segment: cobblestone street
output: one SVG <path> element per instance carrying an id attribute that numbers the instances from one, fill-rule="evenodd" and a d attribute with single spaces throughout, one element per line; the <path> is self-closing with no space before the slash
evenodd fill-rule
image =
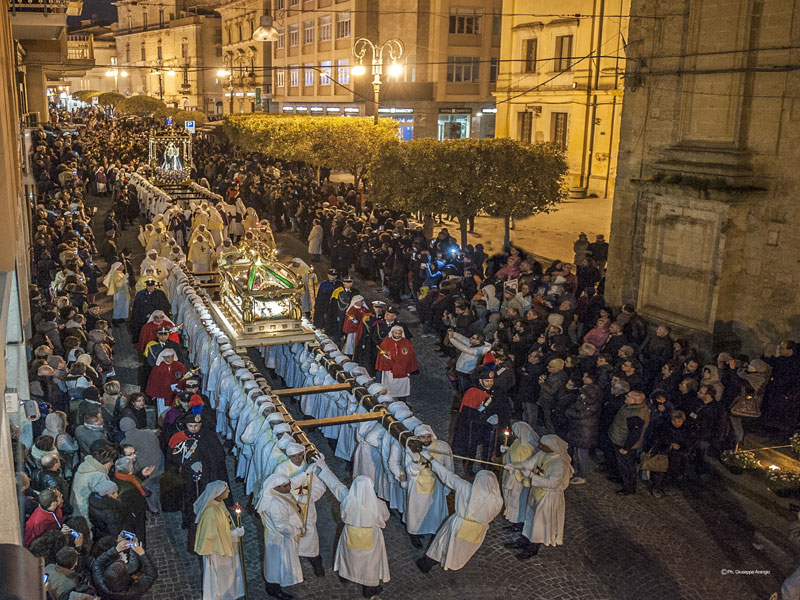
<path id="1" fill-rule="evenodd" d="M 521 563 L 503 545 L 517 535 L 504 529 L 505 521 L 498 516 L 479 551 L 461 572 L 444 572 L 437 567 L 428 576 L 420 573 L 413 562 L 423 552 L 413 548 L 398 515 L 392 516 L 384 532 L 392 577 L 380 597 L 387 599 L 435 598 L 470 599 L 505 598 L 556 600 L 694 599 L 711 600 L 766 599 L 778 589 L 787 569 L 770 563 L 766 554 L 753 548 L 753 534 L 745 512 L 724 489 L 695 487 L 657 501 L 641 487 L 635 497 L 620 497 L 615 494 L 616 486 L 599 473 L 590 474 L 587 485 L 568 488 L 564 547 L 542 549 L 538 557 Z M 159 579 L 146 598 L 156 600 L 188 600 L 202 597 L 200 561 L 186 551 L 185 533 L 180 529 L 180 513 L 168 513 L 151 520 L 148 527 L 149 549 L 159 566 Z M 452 393 L 444 374 L 444 359 L 431 338 L 420 338 L 418 328 L 412 327 L 422 373 L 413 379 L 411 405 L 416 415 L 434 428 L 439 437 L 449 438 Z M 341 600 L 361 597 L 359 585 L 343 582 L 330 569 L 341 525 L 337 503 L 327 493 L 317 505 L 321 552 L 327 571 L 325 577 L 315 578 L 308 562 L 302 560 L 305 582 L 288 590 L 300 599 Z M 250 506 L 243 518 L 246 533 L 244 543 L 248 598 L 267 598 L 262 577 L 263 531 L 257 516 Z M 348 464 L 334 456 L 321 434 L 313 432 L 310 437 L 328 457 L 329 465 L 343 481 L 349 482 Z M 135 356 L 121 357 L 122 375 L 130 383 L 135 375 Z M 295 238 L 279 234 L 278 241 L 284 256 L 302 245 Z M 765 575 L 722 575 L 725 569 L 770 571 Z M 249 505 L 239 482 L 232 483 L 232 498 Z M 362 281 L 356 283 L 368 299 L 377 296 Z M 119 353 L 124 352 L 127 333 L 120 332 Z M 404 311 L 400 318 L 413 323 L 413 316 Z M 233 475 L 234 460 L 229 457 L 229 472 Z M 290 408 L 299 416 L 296 404 L 290 401 Z"/>

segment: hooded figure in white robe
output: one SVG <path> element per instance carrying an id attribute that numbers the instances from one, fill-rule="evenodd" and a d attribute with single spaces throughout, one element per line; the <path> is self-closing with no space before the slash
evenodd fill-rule
<path id="1" fill-rule="evenodd" d="M 512 523 L 521 524 L 524 520 L 527 507 L 527 500 L 531 485 L 530 479 L 524 476 L 521 471 L 505 471 L 502 480 L 502 488 L 505 507 L 503 516 Z M 510 427 L 516 438 L 505 452 L 503 459 L 504 465 L 521 466 L 536 453 L 538 449 L 539 437 L 529 424 L 523 421 L 518 421 Z"/>
<path id="2" fill-rule="evenodd" d="M 565 504 L 564 491 L 568 486 L 573 473 L 567 442 L 555 435 L 544 435 L 539 442 L 540 450 L 520 467 L 507 465 L 506 469 L 521 469 L 524 476 L 530 478 L 531 484 L 522 534 L 532 545 L 520 546 L 526 554 L 523 558 L 535 555 L 540 545 L 554 546 L 563 544 L 563 535 L 565 515 Z"/>
<path id="3" fill-rule="evenodd" d="M 295 443 L 290 443 L 284 452 L 290 459 L 277 465 L 274 474 L 283 475 L 289 478 L 291 482 L 291 493 L 305 516 L 305 530 L 299 540 L 298 545 L 298 555 L 309 559 L 316 575 L 321 576 L 325 574 L 320 557 L 319 538 L 316 525 L 317 517 L 316 502 L 324 495 L 326 488 L 324 482 L 317 477 L 313 477 L 312 470 L 307 464 L 303 457 L 305 453 L 305 446 Z"/>
<path id="4" fill-rule="evenodd" d="M 203 556 L 203 600 L 236 600 L 244 595 L 244 588 L 240 555 L 237 545 L 244 532 L 244 527 L 235 527 L 228 510 L 222 501 L 228 494 L 228 485 L 222 481 L 214 481 L 207 484 L 204 491 L 193 505 L 196 516 L 195 522 L 197 526 L 194 549 L 196 554 Z"/>
<path id="5" fill-rule="evenodd" d="M 349 489 L 339 481 L 321 459 L 315 463 L 319 468 L 319 475 L 340 503 L 340 511 L 344 527 L 338 541 L 334 563 L 334 570 L 343 578 L 369 588 L 374 588 L 390 580 L 388 560 L 382 531 L 390 515 L 385 503 L 376 497 L 372 480 L 364 476 L 359 476 L 354 479 Z"/>
<path id="6" fill-rule="evenodd" d="M 403 517 L 408 533 L 414 536 L 436 533 L 442 523 L 448 516 L 446 497 L 449 491 L 442 480 L 436 476 L 432 469 L 431 461 L 425 458 L 419 453 L 413 453 L 406 447 L 404 465 L 405 475 L 400 477 L 401 485 L 406 491 L 405 511 Z M 452 450 L 446 442 L 436 439 L 432 429 L 426 425 L 420 425 L 414 429 L 414 436 L 426 440 L 430 436 L 431 441 L 422 449 L 429 451 L 443 467 L 453 471 Z M 416 538 L 412 537 L 412 543 Z"/>
<path id="7" fill-rule="evenodd" d="M 499 484 L 493 472 L 486 470 L 479 471 L 472 484 L 459 477 L 438 462 L 438 458 L 434 455 L 433 470 L 443 483 L 455 491 L 455 511 L 438 531 L 425 556 L 417 562 L 419 567 L 425 573 L 438 561 L 444 570 L 460 570 L 481 546 L 491 522 L 501 511 L 503 502 Z M 422 455 L 432 456 L 423 450 Z"/>
<path id="8" fill-rule="evenodd" d="M 289 491 L 291 483 L 288 477 L 282 475 L 274 474 L 267 478 L 262 487 L 260 499 L 256 507 L 265 529 L 265 545 L 264 576 L 266 580 L 268 593 L 280 592 L 280 587 L 295 585 L 304 581 L 298 551 L 298 541 L 302 533 L 303 524 L 301 509 Z"/>

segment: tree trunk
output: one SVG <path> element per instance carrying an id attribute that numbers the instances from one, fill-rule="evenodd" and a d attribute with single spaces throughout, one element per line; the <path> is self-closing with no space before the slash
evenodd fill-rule
<path id="1" fill-rule="evenodd" d="M 423 232 L 426 239 L 431 239 L 433 238 L 435 218 L 433 214 L 425 214 L 423 217 Z"/>
<path id="2" fill-rule="evenodd" d="M 458 221 L 460 226 L 460 230 L 461 246 L 462 250 L 467 246 L 468 240 L 467 234 L 468 232 L 468 215 L 458 215 Z"/>
<path id="3" fill-rule="evenodd" d="M 510 243 L 510 216 L 504 216 L 504 248 L 508 247 Z"/>

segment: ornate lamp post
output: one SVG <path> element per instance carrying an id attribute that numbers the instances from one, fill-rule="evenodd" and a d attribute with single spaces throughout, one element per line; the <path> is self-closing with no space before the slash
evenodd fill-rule
<path id="1" fill-rule="evenodd" d="M 233 79 L 232 66 L 231 70 L 221 69 L 217 70 L 217 76 L 220 78 L 228 77 L 229 79 L 228 83 L 229 85 L 228 89 L 229 93 L 229 111 L 231 115 L 234 113 L 234 96 Z"/>
<path id="2" fill-rule="evenodd" d="M 383 71 L 383 53 L 386 49 L 391 64 L 389 68 L 389 74 L 397 78 L 402 72 L 402 66 L 397 61 L 403 56 L 404 48 L 402 41 L 396 38 L 392 38 L 380 45 L 375 44 L 366 38 L 358 38 L 353 45 L 353 53 L 359 62 L 353 68 L 351 73 L 355 76 L 366 74 L 366 69 L 363 64 L 363 59 L 368 49 L 372 51 L 372 64 L 374 108 L 374 123 L 378 124 L 379 112 L 379 104 L 380 88 L 382 83 L 381 78 Z"/>

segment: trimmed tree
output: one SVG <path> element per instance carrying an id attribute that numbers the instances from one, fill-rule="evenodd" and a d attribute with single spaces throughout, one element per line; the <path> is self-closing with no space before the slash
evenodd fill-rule
<path id="1" fill-rule="evenodd" d="M 98 103 L 100 106 L 109 107 L 113 109 L 119 102 L 126 98 L 124 95 L 118 92 L 105 92 L 98 95 Z"/>
<path id="2" fill-rule="evenodd" d="M 485 165 L 483 172 L 482 203 L 487 214 L 504 218 L 504 246 L 510 244 L 510 221 L 552 211 L 556 205 L 565 199 L 567 190 L 564 181 L 568 167 L 563 151 L 553 144 L 546 143 L 529 145 L 511 138 L 481 140 Z"/>
<path id="3" fill-rule="evenodd" d="M 209 120 L 205 114 L 194 110 L 177 110 L 173 116 L 173 124 L 177 127 L 184 128 L 186 121 L 195 121 L 196 128 L 205 124 Z"/>
<path id="4" fill-rule="evenodd" d="M 397 138 L 398 126 L 394 120 L 382 119 L 376 127 L 369 118 L 345 118 L 273 115 L 235 115 L 226 117 L 224 127 L 225 133 L 234 144 L 240 147 L 257 150 L 269 156 L 280 159 L 305 162 L 309 164 L 352 173 L 357 186 L 363 178 L 370 161 L 381 145 Z"/>
<path id="5" fill-rule="evenodd" d="M 156 110 L 166 107 L 164 102 L 156 98 L 145 95 L 137 95 L 135 96 L 127 97 L 116 105 L 115 109 L 118 114 L 122 114 L 133 115 L 143 117 L 148 117 L 154 114 Z"/>
<path id="6" fill-rule="evenodd" d="M 91 103 L 93 97 L 100 97 L 101 92 L 94 90 L 80 90 L 71 94 L 74 99 L 83 102 L 87 103 Z"/>

